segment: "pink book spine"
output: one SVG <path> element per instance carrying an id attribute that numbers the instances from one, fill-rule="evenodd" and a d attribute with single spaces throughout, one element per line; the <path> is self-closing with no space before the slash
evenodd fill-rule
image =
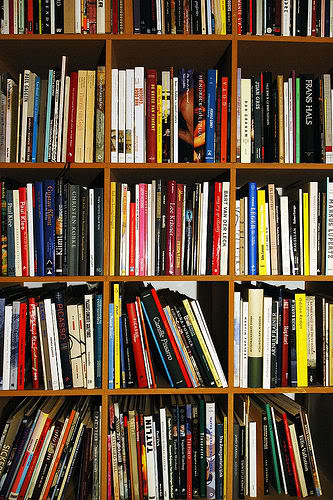
<path id="1" fill-rule="evenodd" d="M 139 185 L 139 275 L 141 276 L 145 275 L 145 236 L 146 238 L 145 231 L 145 184 L 141 183 Z"/>

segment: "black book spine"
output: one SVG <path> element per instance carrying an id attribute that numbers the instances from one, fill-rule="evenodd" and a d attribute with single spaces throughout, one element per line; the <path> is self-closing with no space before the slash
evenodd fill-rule
<path id="1" fill-rule="evenodd" d="M 156 2 L 155 0 L 151 0 L 151 32 L 152 34 L 156 34 L 157 32 L 157 19 L 156 6 Z"/>
<path id="2" fill-rule="evenodd" d="M 316 162 L 315 155 L 315 133 L 314 126 L 315 128 L 314 111 L 314 79 L 313 75 L 310 74 L 306 75 L 302 75 L 300 80 L 301 86 L 301 94 L 300 98 L 301 110 L 301 162 L 308 163 Z"/>
<path id="3" fill-rule="evenodd" d="M 94 227 L 95 235 L 94 233 L 95 253 L 95 275 L 98 276 L 104 275 L 103 274 L 104 265 L 103 267 L 104 252 L 104 192 L 103 188 L 94 188 Z"/>
<path id="4" fill-rule="evenodd" d="M 55 247 L 55 274 L 61 276 L 63 273 L 63 241 L 64 221 L 63 186 L 63 178 L 58 178 L 56 184 L 56 213 L 55 234 L 56 238 Z"/>
<path id="5" fill-rule="evenodd" d="M 283 320 L 282 322 L 283 314 L 283 299 L 281 295 L 278 300 L 278 329 L 277 333 L 278 337 L 277 346 L 277 376 L 276 385 L 277 387 L 281 387 L 282 374 L 282 353 L 283 331 Z"/>
<path id="6" fill-rule="evenodd" d="M 241 0 L 242 8 L 242 34 L 247 34 L 247 26 L 248 28 L 247 17 L 249 8 L 248 4 L 248 0 Z"/>
<path id="7" fill-rule="evenodd" d="M 278 112 L 278 93 L 276 85 L 276 80 L 272 89 L 272 108 L 273 130 L 273 136 L 274 140 L 273 147 L 273 161 L 278 163 L 279 161 L 279 135 Z"/>
<path id="8" fill-rule="evenodd" d="M 195 34 L 201 34 L 202 29 L 201 24 L 201 0 L 191 0 L 191 6 L 192 26 L 192 33 Z"/>
<path id="9" fill-rule="evenodd" d="M 264 494 L 269 496 L 270 469 L 270 452 L 269 448 L 268 429 L 267 413 L 264 410 L 262 413 L 262 421 L 263 443 L 263 456 L 264 478 Z"/>
<path id="10" fill-rule="evenodd" d="M 290 234 L 290 238 L 291 260 L 291 265 L 292 275 L 300 275 L 300 246 L 299 223 L 299 209 L 297 201 L 293 201 L 289 203 L 289 214 L 290 222 L 289 220 Z"/>
<path id="11" fill-rule="evenodd" d="M 281 453 L 283 466 L 285 474 L 286 481 L 288 493 L 289 495 L 294 496 L 296 495 L 296 486 L 293 474 L 290 455 L 289 448 L 285 431 L 283 419 L 276 422 L 277 428 L 278 436 L 280 443 Z"/>
<path id="12" fill-rule="evenodd" d="M 159 178 L 156 183 L 156 205 L 155 228 L 155 275 L 161 275 L 161 240 L 162 218 L 162 182 Z"/>
<path id="13" fill-rule="evenodd" d="M 63 379 L 64 384 L 64 388 L 73 388 L 72 371 L 70 359 L 69 334 L 67 316 L 67 312 L 64 300 L 64 296 L 62 290 L 55 293 L 54 299 L 56 311 L 56 316 L 58 329 L 59 341 L 60 355 Z"/>
<path id="14" fill-rule="evenodd" d="M 193 234 L 193 194 L 194 190 L 192 186 L 187 186 L 186 194 L 185 217 L 185 228 L 184 251 L 184 275 L 191 275 L 192 271 L 192 256 Z"/>
<path id="15" fill-rule="evenodd" d="M 246 443 L 245 434 L 245 425 L 240 425 L 239 428 L 239 498 L 244 500 L 245 496 L 245 441 Z"/>
<path id="16" fill-rule="evenodd" d="M 316 36 L 319 37 L 321 36 L 321 1 L 316 1 Z"/>
<path id="17" fill-rule="evenodd" d="M 174 498 L 180 498 L 180 454 L 179 431 L 179 405 L 171 405 L 172 425 L 172 437 L 173 461 L 174 495 Z"/>
<path id="18" fill-rule="evenodd" d="M 133 26 L 134 34 L 140 34 L 140 0 L 133 0 Z"/>
<path id="19" fill-rule="evenodd" d="M 274 0 L 267 0 L 266 5 L 266 34 L 273 34 L 273 4 Z"/>
<path id="20" fill-rule="evenodd" d="M 257 10 L 257 6 L 256 1 L 253 1 L 252 4 L 252 20 L 251 18 L 252 23 L 252 27 L 251 34 L 256 34 L 256 26 Z"/>
<path id="21" fill-rule="evenodd" d="M 63 0 L 55 0 L 55 33 L 58 34 L 64 33 L 64 7 Z"/>
<path id="22" fill-rule="evenodd" d="M 325 37 L 329 37 L 330 35 L 330 0 L 325 0 L 325 24 L 324 35 Z"/>
<path id="23" fill-rule="evenodd" d="M 301 7 L 302 1 L 300 0 L 296 0 L 296 14 L 295 12 L 296 18 L 296 36 L 301 36 L 302 26 L 302 22 Z"/>
<path id="24" fill-rule="evenodd" d="M 255 152 L 254 159 L 255 162 L 262 162 L 262 145 L 261 138 L 262 140 L 261 119 L 261 84 L 260 77 L 256 77 L 254 80 L 254 148 Z"/>
<path id="25" fill-rule="evenodd" d="M 232 34 L 232 0 L 227 0 L 226 5 L 227 9 L 226 16 L 226 33 L 228 34 Z"/>
<path id="26" fill-rule="evenodd" d="M 186 483 L 186 409 L 185 405 L 179 405 L 179 440 L 180 458 L 179 463 L 180 475 L 179 473 L 180 479 L 180 498 L 185 499 L 187 490 Z"/>
<path id="27" fill-rule="evenodd" d="M 136 380 L 136 374 L 134 358 L 132 345 L 131 340 L 131 335 L 129 325 L 129 321 L 127 312 L 124 307 L 122 315 L 122 330 L 124 343 L 125 357 L 125 363 L 126 371 L 125 369 L 126 381 L 127 387 L 133 387 Z"/>
<path id="28" fill-rule="evenodd" d="M 171 34 L 171 0 L 166 0 L 164 1 L 165 17 L 165 34 Z"/>
<path id="29" fill-rule="evenodd" d="M 192 408 L 192 494 L 193 498 L 199 498 L 200 478 L 200 474 L 199 451 L 199 445 L 200 433 L 199 420 L 198 405 L 193 403 Z"/>
<path id="30" fill-rule="evenodd" d="M 68 229 L 67 254 L 68 262 L 68 275 L 73 276 L 78 276 L 79 247 L 79 208 L 80 204 L 79 199 L 79 186 L 69 184 L 68 189 Z"/>
<path id="31" fill-rule="evenodd" d="M 315 495 L 312 473 L 307 444 L 304 428 L 301 415 L 300 413 L 295 416 L 295 428 L 302 464 L 306 486 L 308 491 L 308 495 L 311 496 Z"/>
<path id="32" fill-rule="evenodd" d="M 290 318 L 289 341 L 289 357 L 288 355 L 289 361 L 289 371 L 288 369 L 289 386 L 293 387 L 297 387 L 297 370 L 296 347 L 296 304 L 295 299 L 290 299 Z"/>
<path id="33" fill-rule="evenodd" d="M 147 0 L 140 0 L 140 33 L 143 34 L 147 33 L 146 15 L 146 11 L 148 7 L 147 4 L 148 4 Z"/>
<path id="34" fill-rule="evenodd" d="M 87 253 L 88 255 L 89 228 L 88 221 L 89 203 L 88 196 L 88 190 L 82 186 L 80 189 L 80 223 L 79 227 L 80 231 L 79 242 L 80 242 L 79 249 L 79 275 L 83 276 L 87 275 L 88 258 Z"/>
<path id="35" fill-rule="evenodd" d="M 240 431 L 240 427 L 238 423 L 234 422 L 233 427 L 233 440 L 234 444 L 233 451 L 233 494 L 232 498 L 236 499 L 239 498 L 239 456 L 240 456 L 239 452 L 240 448 L 239 445 Z"/>
<path id="36" fill-rule="evenodd" d="M 41 11 L 42 19 L 42 34 L 50 34 L 51 32 L 51 5 L 50 0 L 43 0 L 42 3 L 42 13 Z"/>
<path id="37" fill-rule="evenodd" d="M 33 1 L 33 33 L 36 34 L 42 34 L 40 33 L 39 18 L 39 2 L 35 1 L 34 3 Z"/>
<path id="38" fill-rule="evenodd" d="M 272 74 L 269 72 L 263 72 L 263 79 L 264 87 L 263 85 L 264 99 L 264 147 L 265 159 L 264 161 L 268 163 L 273 161 L 273 137 L 272 102 Z"/>
<path id="39" fill-rule="evenodd" d="M 184 1 L 182 0 L 175 0 L 175 4 L 176 22 L 176 34 L 183 34 L 184 32 Z"/>
<path id="40" fill-rule="evenodd" d="M 276 387 L 277 383 L 277 351 L 278 329 L 278 302 L 273 299 L 272 306 L 272 316 L 271 339 L 271 388 Z"/>
<path id="41" fill-rule="evenodd" d="M 67 251 L 68 247 L 67 245 L 68 239 L 68 185 L 69 187 L 68 183 L 64 184 L 63 195 L 63 275 L 66 276 L 68 275 L 68 255 Z"/>

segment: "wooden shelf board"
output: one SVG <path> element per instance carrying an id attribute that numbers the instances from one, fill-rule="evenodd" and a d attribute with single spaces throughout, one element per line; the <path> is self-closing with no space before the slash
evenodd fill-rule
<path id="1" fill-rule="evenodd" d="M 257 35 L 234 35 L 234 39 L 235 39 L 239 42 L 247 41 L 260 42 L 266 43 L 269 42 L 284 43 L 288 42 L 305 43 L 332 43 L 333 39 L 329 37 L 299 36 L 283 36 L 261 35 L 263 36 Z"/>
<path id="2" fill-rule="evenodd" d="M 0 169 L 30 169 L 34 168 L 39 169 L 63 169 L 66 163 L 62 162 L 58 163 L 54 162 L 30 163 L 32 162 L 19 163 L 11 162 L 12 163 L 0 162 Z M 109 164 L 105 163 L 70 163 L 70 169 L 101 169 L 107 168 Z"/>
<path id="3" fill-rule="evenodd" d="M 285 275 L 270 275 L 266 276 L 256 275 L 252 276 L 246 275 L 247 276 L 239 275 L 233 275 L 235 276 L 230 276 L 230 280 L 239 281 L 321 281 L 328 282 L 333 281 L 333 276 L 311 275 L 312 276 L 306 275 L 289 276 Z"/>
<path id="4" fill-rule="evenodd" d="M 20 277 L 13 277 L 0 277 L 0 282 L 7 283 L 18 282 L 16 283 L 31 282 L 89 282 L 104 282 L 107 278 L 104 276 L 38 276 L 32 277 L 28 276 Z"/>
<path id="5" fill-rule="evenodd" d="M 107 38 L 113 40 L 133 40 L 156 41 L 160 41 L 158 40 L 167 41 L 173 40 L 194 41 L 192 40 L 207 41 L 228 40 L 230 41 L 234 39 L 234 35 L 208 35 L 192 34 L 188 35 L 176 34 L 165 34 L 161 35 L 149 34 L 126 34 L 122 35 L 106 35 Z"/>
<path id="6" fill-rule="evenodd" d="M 152 389 L 142 388 L 120 389 L 111 389 L 107 390 L 107 394 L 111 396 L 126 395 L 154 395 L 173 394 L 177 395 L 188 394 L 204 394 L 225 395 L 230 392 L 230 388 L 213 388 L 202 387 L 198 388 L 182 388 L 178 389 L 174 388 L 158 388 Z"/>
<path id="7" fill-rule="evenodd" d="M 29 40 L 36 40 L 40 41 L 45 40 L 104 40 L 110 36 L 107 34 L 78 34 L 67 33 L 63 34 L 41 34 L 43 35 L 37 34 L 24 34 L 18 35 L 10 34 L 12 35 L 0 34 L 0 40 L 6 40 L 6 41 L 14 39 L 15 40 L 20 40 L 24 41 Z"/>
<path id="8" fill-rule="evenodd" d="M 123 170 L 142 169 L 146 170 L 149 169 L 181 169 L 202 170 L 207 169 L 208 171 L 215 170 L 224 170 L 228 169 L 233 168 L 235 164 L 231 163 L 111 163 L 110 166 L 111 169 L 125 169 Z"/>
<path id="9" fill-rule="evenodd" d="M 196 276 L 190 275 L 192 276 L 168 276 L 162 275 L 164 276 L 111 276 L 107 279 L 112 282 L 117 281 L 153 281 L 203 281 L 207 282 L 214 281 L 228 282 L 231 279 L 227 276 L 220 276 L 212 275 Z"/>
<path id="10" fill-rule="evenodd" d="M 333 164 L 319 163 L 232 163 L 230 168 L 235 168 L 236 170 L 251 169 L 255 169 L 262 170 L 260 169 L 269 170 L 291 170 L 289 169 L 298 170 L 321 170 L 319 169 L 326 170 L 333 170 Z"/>
<path id="11" fill-rule="evenodd" d="M 80 388 L 80 389 L 51 390 L 45 390 L 41 389 L 37 390 L 32 389 L 20 390 L 16 390 L 0 391 L 0 397 L 11 396 L 59 396 L 57 397 L 64 396 L 79 396 L 86 395 L 84 396 L 95 395 L 103 395 L 103 389 L 93 389 L 89 390 Z"/>
<path id="12" fill-rule="evenodd" d="M 231 388 L 231 392 L 234 394 L 238 394 L 243 393 L 248 394 L 265 393 L 269 394 L 274 393 L 274 394 L 285 393 L 300 393 L 305 394 L 320 393 L 333 394 L 333 387 L 310 386 L 308 387 L 281 387 L 268 389 L 258 388 Z"/>

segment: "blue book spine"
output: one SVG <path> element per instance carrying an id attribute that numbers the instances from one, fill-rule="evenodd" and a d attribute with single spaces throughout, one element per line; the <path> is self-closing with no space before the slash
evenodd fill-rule
<path id="1" fill-rule="evenodd" d="M 218 423 L 216 427 L 216 500 L 220 500 L 223 499 L 223 495 L 224 465 L 224 442 L 223 444 L 224 436 L 224 423 Z"/>
<path id="2" fill-rule="evenodd" d="M 43 182 L 39 181 L 35 183 L 35 229 L 36 239 L 37 261 L 37 276 L 44 276 L 45 266 L 45 260 L 44 237 L 44 199 Z"/>
<path id="3" fill-rule="evenodd" d="M 123 336 L 122 317 L 120 314 L 119 319 L 119 331 L 120 347 L 121 367 L 121 378 L 122 386 L 126 388 L 126 379 L 125 375 L 126 369 L 125 364 L 124 343 Z M 120 299 L 120 304 L 121 302 L 121 297 Z M 120 310 L 121 312 L 121 308 L 120 306 Z"/>
<path id="4" fill-rule="evenodd" d="M 95 356 L 95 388 L 101 388 L 102 380 L 102 338 L 103 334 L 102 327 L 102 316 L 103 298 L 102 294 L 97 294 L 95 298 L 95 326 L 94 330 L 95 334 L 95 350 L 94 348 Z"/>
<path id="5" fill-rule="evenodd" d="M 50 69 L 52 70 L 49 70 L 48 83 L 47 105 L 46 116 L 45 131 L 44 162 L 48 162 L 49 150 L 49 141 L 50 125 L 51 113 L 52 93 L 52 89 L 54 74 L 54 70 Z"/>
<path id="6" fill-rule="evenodd" d="M 9 390 L 16 390 L 17 388 L 18 359 L 19 339 L 19 330 L 20 308 L 20 302 L 14 300 L 13 304 L 12 317 L 11 346 L 10 367 L 10 381 Z"/>
<path id="7" fill-rule="evenodd" d="M 55 180 L 45 180 L 44 183 L 44 215 L 45 247 L 45 275 L 50 276 L 50 275 L 55 276 L 55 193 L 56 189 Z"/>
<path id="8" fill-rule="evenodd" d="M 249 182 L 248 212 L 249 235 L 248 240 L 248 259 L 249 275 L 257 275 L 257 186 L 255 182 Z"/>
<path id="9" fill-rule="evenodd" d="M 15 262 L 14 239 L 14 224 L 13 201 L 13 191 L 8 189 L 6 193 L 7 213 L 7 233 L 8 249 L 7 256 L 8 276 L 15 276 Z"/>
<path id="10" fill-rule="evenodd" d="M 149 327 L 153 338 L 157 349 L 166 372 L 169 382 L 171 387 L 174 387 L 174 385 L 168 369 L 161 351 L 157 340 L 154 333 L 154 329 L 153 329 L 148 315 L 144 305 L 141 301 L 141 306 L 143 310 L 145 316 Z"/>
<path id="11" fill-rule="evenodd" d="M 114 304 L 110 302 L 109 307 L 109 342 L 108 347 L 109 345 L 108 358 L 108 388 L 113 390 L 114 386 Z"/>
<path id="12" fill-rule="evenodd" d="M 217 70 L 213 69 L 209 69 L 207 72 L 207 83 L 206 94 L 207 98 L 206 111 L 206 141 L 205 162 L 215 163 L 215 127 L 216 105 L 217 72 Z"/>
<path id="13" fill-rule="evenodd" d="M 34 115 L 33 128 L 32 151 L 32 162 L 36 162 L 37 160 L 37 142 L 38 134 L 39 116 L 40 94 L 40 78 L 38 75 L 35 80 L 35 84 L 34 107 Z"/>

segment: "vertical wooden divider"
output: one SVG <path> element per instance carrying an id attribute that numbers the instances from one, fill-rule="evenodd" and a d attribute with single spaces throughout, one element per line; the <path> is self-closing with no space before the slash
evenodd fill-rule
<path id="1" fill-rule="evenodd" d="M 110 145 L 111 117 L 111 79 L 112 59 L 112 41 L 106 38 L 105 63 L 105 125 L 105 163 L 110 163 Z"/>

